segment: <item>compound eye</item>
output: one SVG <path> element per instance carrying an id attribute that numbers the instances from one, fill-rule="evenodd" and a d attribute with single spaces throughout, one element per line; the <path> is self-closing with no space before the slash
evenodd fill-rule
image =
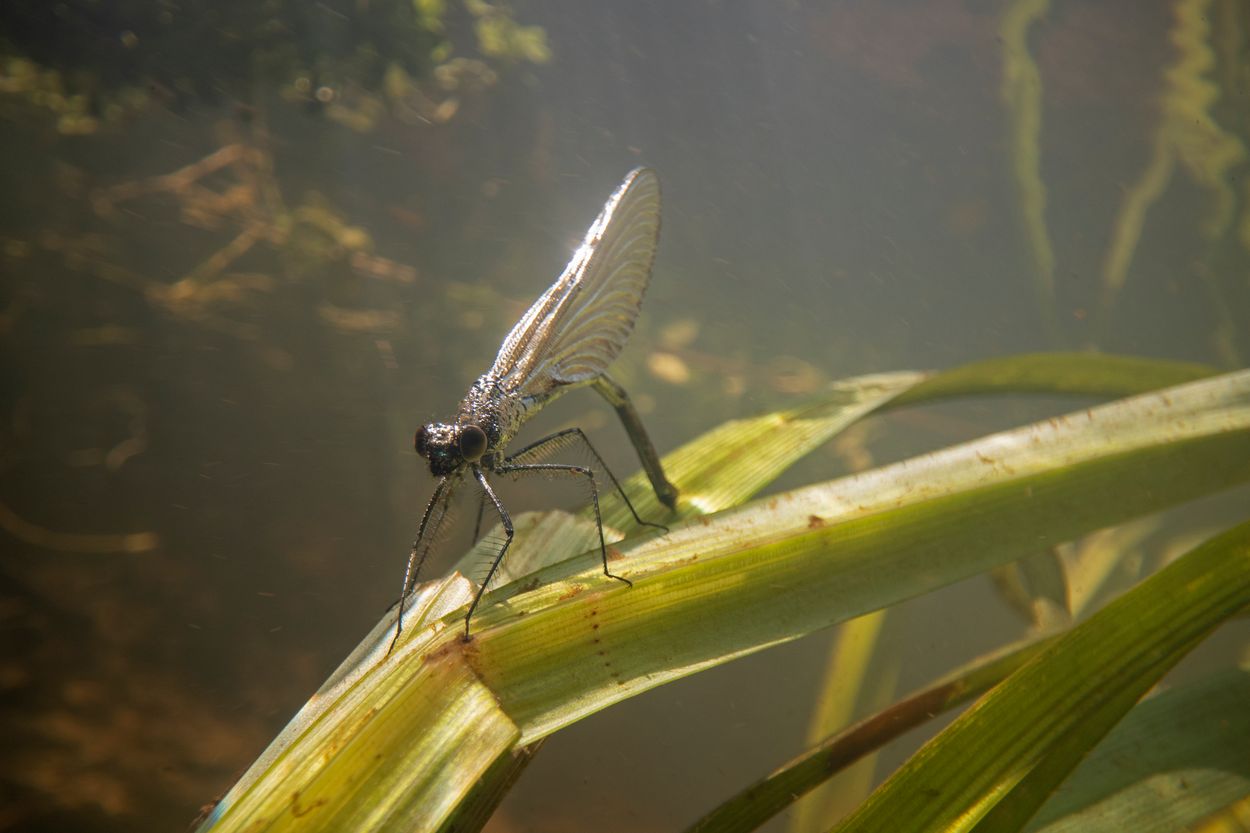
<path id="1" fill-rule="evenodd" d="M 427 426 L 422 426 L 416 432 L 414 438 L 414 447 L 417 453 L 423 458 L 427 458 L 429 449 L 428 442 L 428 435 Z"/>
<path id="2" fill-rule="evenodd" d="M 480 427 L 471 424 L 462 428 L 459 433 L 458 442 L 461 456 L 467 461 L 476 462 L 486 453 L 488 445 L 488 438 Z"/>

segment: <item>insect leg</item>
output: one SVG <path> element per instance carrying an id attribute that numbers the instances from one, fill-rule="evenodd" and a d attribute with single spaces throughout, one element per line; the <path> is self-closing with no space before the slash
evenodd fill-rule
<path id="1" fill-rule="evenodd" d="M 388 655 L 394 648 L 402 631 L 402 617 L 406 598 L 415 585 L 421 568 L 430 548 L 426 538 L 430 520 L 434 518 L 434 528 L 428 530 L 431 538 L 445 517 L 457 478 L 443 477 L 437 485 L 424 513 L 411 549 L 404 576 L 403 586 L 397 605 L 395 634 L 387 651 Z"/>
<path id="2" fill-rule="evenodd" d="M 587 477 L 591 488 L 592 499 L 602 558 L 603 568 L 605 576 L 618 580 L 632 587 L 633 583 L 629 579 L 613 574 L 609 569 L 598 496 L 598 490 L 593 470 L 582 466 L 546 463 L 538 464 L 516 464 L 505 462 L 494 469 L 498 473 L 525 473 L 536 472 L 576 474 Z"/>
<path id="3" fill-rule="evenodd" d="M 513 524 L 509 514 L 492 488 L 480 466 L 474 465 L 473 470 L 474 477 L 478 480 L 486 496 L 490 499 L 500 516 L 506 538 L 501 548 L 476 594 L 465 617 L 465 630 L 464 639 L 467 643 L 470 637 L 469 630 L 470 620 L 484 593 L 505 555 L 513 540 L 514 534 Z"/>
<path id="4" fill-rule="evenodd" d="M 603 373 L 593 381 L 593 386 L 615 410 L 632 442 L 659 501 L 671 510 L 675 510 L 678 493 L 677 488 L 665 477 L 659 458 L 647 434 L 639 416 L 623 387 Z"/>
<path id="5" fill-rule="evenodd" d="M 504 461 L 504 465 L 533 465 L 526 460 L 535 460 L 551 449 L 562 446 L 571 439 L 580 440 L 600 468 L 607 476 L 638 524 L 668 531 L 668 527 L 642 519 L 615 476 L 586 436 L 582 429 L 574 427 L 562 430 L 529 444 L 510 456 Z"/>
<path id="6" fill-rule="evenodd" d="M 479 498 L 479 504 L 476 516 L 472 539 L 470 543 L 472 545 L 476 544 L 478 540 L 486 503 L 486 495 L 483 493 Z"/>

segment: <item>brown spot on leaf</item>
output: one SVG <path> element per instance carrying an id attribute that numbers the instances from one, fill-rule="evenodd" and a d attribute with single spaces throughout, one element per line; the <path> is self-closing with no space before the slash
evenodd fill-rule
<path id="1" fill-rule="evenodd" d="M 301 817 L 318 808 L 326 803 L 326 799 L 319 799 L 310 806 L 306 807 L 301 807 L 300 802 L 300 792 L 295 790 L 292 794 L 291 805 L 291 811 L 293 816 L 297 818 Z"/>
<path id="2" fill-rule="evenodd" d="M 568 589 L 557 598 L 561 601 L 567 600 L 575 597 L 581 594 L 585 588 L 579 584 L 570 585 L 569 589 Z"/>

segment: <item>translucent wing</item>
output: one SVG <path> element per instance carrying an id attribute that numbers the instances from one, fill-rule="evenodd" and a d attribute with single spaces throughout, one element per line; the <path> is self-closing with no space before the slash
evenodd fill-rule
<path id="1" fill-rule="evenodd" d="M 649 278 L 658 239 L 660 216 L 660 188 L 657 174 L 641 167 L 630 173 L 605 205 L 562 275 L 529 309 L 506 338 L 489 373 L 507 391 L 527 399 L 542 398 L 560 386 L 587 383 L 601 375 L 623 347 L 634 326 Z"/>

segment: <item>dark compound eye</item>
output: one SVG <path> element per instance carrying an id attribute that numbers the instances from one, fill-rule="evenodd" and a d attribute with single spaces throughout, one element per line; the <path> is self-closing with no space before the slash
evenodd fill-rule
<path id="1" fill-rule="evenodd" d="M 423 426 L 416 431 L 414 439 L 414 447 L 417 453 L 423 458 L 428 457 L 428 434 L 426 426 Z"/>
<path id="2" fill-rule="evenodd" d="M 475 462 L 487 452 L 488 440 L 486 435 L 480 427 L 471 424 L 462 428 L 459 433 L 458 442 L 461 455 L 466 461 Z"/>

